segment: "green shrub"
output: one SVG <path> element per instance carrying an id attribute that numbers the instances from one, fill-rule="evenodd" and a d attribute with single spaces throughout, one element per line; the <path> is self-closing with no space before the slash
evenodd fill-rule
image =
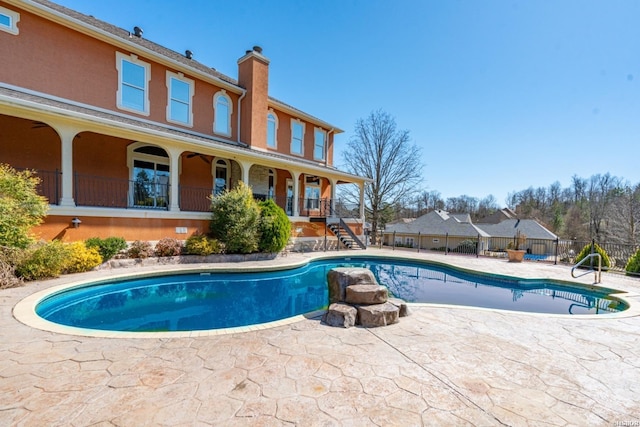
<path id="1" fill-rule="evenodd" d="M 0 246 L 26 248 L 34 241 L 30 230 L 41 223 L 47 212 L 48 208 L 47 199 L 37 194 L 36 188 L 41 180 L 32 172 L 27 170 L 19 172 L 5 164 L 0 164 Z"/>
<path id="2" fill-rule="evenodd" d="M 100 254 L 104 262 L 112 258 L 121 251 L 127 249 L 127 244 L 124 238 L 120 237 L 109 237 L 105 239 L 102 239 L 98 237 L 94 237 L 86 240 L 85 243 L 88 248 L 96 248 Z"/>
<path id="3" fill-rule="evenodd" d="M 63 273 L 76 273 L 89 271 L 102 263 L 102 258 L 97 248 L 94 247 L 88 248 L 84 242 L 79 241 L 68 244 L 66 246 L 67 255 L 62 270 Z"/>
<path id="4" fill-rule="evenodd" d="M 260 218 L 258 230 L 260 238 L 258 248 L 260 252 L 265 252 L 274 253 L 282 251 L 289 240 L 291 233 L 291 225 L 288 217 L 282 208 L 281 208 L 272 200 L 270 199 L 259 203 L 260 211 Z"/>
<path id="5" fill-rule="evenodd" d="M 41 243 L 34 245 L 27 250 L 25 257 L 16 267 L 16 275 L 26 280 L 35 280 L 58 277 L 63 271 L 68 253 L 66 246 L 59 241 L 51 241 L 53 242 Z"/>
<path id="6" fill-rule="evenodd" d="M 185 244 L 184 251 L 187 254 L 204 256 L 214 254 L 219 254 L 224 252 L 224 246 L 218 240 L 210 238 L 205 235 L 199 234 L 194 234 L 187 239 Z"/>
<path id="7" fill-rule="evenodd" d="M 258 227 L 260 215 L 260 211 L 257 203 L 254 199 L 251 189 L 241 181 L 237 187 L 212 198 L 211 210 L 212 218 L 210 225 L 211 235 L 224 244 L 226 253 L 251 253 L 258 250 Z"/>
<path id="8" fill-rule="evenodd" d="M 628 273 L 640 273 L 640 249 L 638 249 L 638 250 L 628 261 L 625 267 L 625 271 Z"/>
<path id="9" fill-rule="evenodd" d="M 132 243 L 127 252 L 128 257 L 133 258 L 146 258 L 151 257 L 155 254 L 152 246 L 150 242 L 146 241 L 141 241 L 137 240 Z"/>
<path id="10" fill-rule="evenodd" d="M 607 269 L 611 266 L 611 262 L 609 257 L 605 250 L 596 243 L 595 244 L 595 252 L 601 255 L 601 265 L 603 269 Z M 591 243 L 584 246 L 582 250 L 580 251 L 576 257 L 575 262 L 577 264 L 591 253 L 592 247 Z M 586 261 L 581 267 L 585 268 L 590 267 L 591 263 Z M 594 263 L 593 265 L 597 267 L 597 259 L 593 259 Z"/>
<path id="11" fill-rule="evenodd" d="M 161 257 L 177 256 L 181 254 L 183 248 L 181 242 L 174 238 L 164 238 L 157 242 L 155 248 L 155 252 L 156 256 Z"/>

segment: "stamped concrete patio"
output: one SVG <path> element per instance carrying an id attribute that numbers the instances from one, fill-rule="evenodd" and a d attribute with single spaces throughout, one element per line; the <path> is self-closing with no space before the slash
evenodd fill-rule
<path id="1" fill-rule="evenodd" d="M 430 306 L 412 306 L 412 315 L 393 325 L 377 329 L 327 327 L 314 317 L 267 329 L 220 335 L 173 338 L 105 338 L 76 336 L 37 330 L 15 320 L 11 311 L 17 302 L 38 290 L 79 279 L 108 277 L 114 271 L 97 271 L 0 291 L 0 425 L 5 426 L 218 426 L 222 425 L 307 426 L 419 426 L 423 425 L 522 426 L 589 426 L 640 425 L 640 319 L 637 308 L 623 316 L 581 317 L 539 315 L 492 310 Z M 510 264 L 503 260 L 429 254 L 405 253 L 409 256 L 436 260 L 471 269 L 523 277 L 546 277 L 572 281 L 567 267 L 536 263 Z M 603 273 L 603 286 L 629 291 L 629 300 L 640 306 L 640 280 Z M 295 263 L 314 255 L 293 255 L 259 263 L 266 265 Z M 369 249 L 370 254 L 390 253 L 383 250 Z M 577 281 L 592 283 L 592 274 Z M 143 266 L 136 271 L 159 268 Z"/>

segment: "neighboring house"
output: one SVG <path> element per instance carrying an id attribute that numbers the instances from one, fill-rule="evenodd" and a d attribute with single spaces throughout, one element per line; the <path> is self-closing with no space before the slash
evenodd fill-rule
<path id="1" fill-rule="evenodd" d="M 462 242 L 471 240 L 479 242 L 478 247 L 480 251 L 487 248 L 489 237 L 487 233 L 472 224 L 469 214 L 451 214 L 442 210 L 434 210 L 410 222 L 402 222 L 386 226 L 383 235 L 383 243 L 390 246 L 394 244 L 407 247 L 435 250 L 447 248 L 456 249 Z"/>
<path id="2" fill-rule="evenodd" d="M 517 215 L 512 209 L 508 208 L 504 208 L 499 210 L 498 210 L 492 214 L 484 217 L 479 220 L 478 223 L 489 224 L 497 224 L 507 219 L 517 219 Z"/>
<path id="3" fill-rule="evenodd" d="M 410 222 L 393 224 L 386 227 L 383 233 L 383 243 L 389 246 L 393 245 L 417 248 L 433 250 L 442 250 L 446 247 L 450 250 L 456 250 L 457 246 L 469 246 L 462 243 L 466 240 L 478 241 L 477 247 L 480 254 L 489 251 L 504 251 L 518 234 L 526 236 L 526 240 L 522 249 L 526 249 L 530 254 L 537 255 L 552 254 L 557 240 L 557 236 L 533 219 L 525 219 L 507 218 L 496 224 L 483 223 L 473 224 L 469 214 L 453 214 L 440 210 L 434 210 Z"/>
<path id="4" fill-rule="evenodd" d="M 497 224 L 475 224 L 480 228 L 485 231 L 491 236 L 490 249 L 496 251 L 506 249 L 509 242 L 513 242 L 517 235 L 525 236 L 526 240 L 522 249 L 526 249 L 528 253 L 535 255 L 548 255 L 553 253 L 558 236 L 533 219 L 515 219 L 513 218 L 504 220 Z"/>
<path id="5" fill-rule="evenodd" d="M 310 219 L 331 217 L 336 200 L 336 185 L 353 184 L 360 186 L 360 206 L 353 211 L 358 217 L 349 224 L 362 236 L 363 210 L 363 188 L 367 179 L 339 171 L 333 165 L 334 136 L 343 130 L 268 95 L 269 61 L 257 45 L 239 58 L 237 80 L 196 61 L 192 52 L 178 53 L 145 39 L 140 27 L 125 30 L 45 0 L 0 0 L 0 141 L 0 163 L 35 170 L 42 179 L 39 191 L 50 200 L 49 216 L 36 231 L 41 237 L 77 240 L 95 236 L 121 236 L 129 240 L 156 240 L 167 236 L 183 239 L 196 232 L 208 232 L 210 196 L 235 187 L 241 180 L 251 186 L 257 199 L 272 198 L 290 217 L 299 238 L 325 236 L 324 221 L 311 223 Z"/>

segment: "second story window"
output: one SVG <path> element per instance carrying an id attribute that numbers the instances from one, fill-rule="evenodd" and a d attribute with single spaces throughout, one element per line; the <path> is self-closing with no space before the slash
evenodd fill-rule
<path id="1" fill-rule="evenodd" d="M 314 160 L 318 160 L 323 161 L 325 160 L 325 155 L 326 133 L 322 129 L 316 128 L 314 132 Z"/>
<path id="2" fill-rule="evenodd" d="M 181 73 L 176 74 L 167 71 L 168 104 L 167 107 L 167 120 L 176 123 L 191 126 L 193 122 L 192 111 L 193 81 L 184 77 Z"/>
<path id="3" fill-rule="evenodd" d="M 0 6 L 0 31 L 4 31 L 18 36 L 19 32 L 17 25 L 20 19 L 19 13 L 10 10 Z"/>
<path id="4" fill-rule="evenodd" d="M 117 104 L 118 108 L 146 115 L 149 115 L 149 96 L 148 89 L 150 77 L 150 64 L 141 61 L 134 55 L 128 56 L 117 52 L 117 66 L 119 77 L 119 82 L 117 98 Z"/>
<path id="5" fill-rule="evenodd" d="M 231 100 L 224 90 L 223 90 L 215 94 L 214 99 L 214 131 L 215 133 L 230 137 L 231 135 L 231 119 L 232 105 Z"/>
<path id="6" fill-rule="evenodd" d="M 267 116 L 267 147 L 272 148 L 277 148 L 277 135 L 278 123 L 276 114 L 272 111 L 270 111 Z"/>
<path id="7" fill-rule="evenodd" d="M 296 120 L 292 120 L 291 127 L 292 138 L 291 143 L 291 154 L 304 155 L 303 149 L 304 133 L 304 124 L 301 122 Z"/>

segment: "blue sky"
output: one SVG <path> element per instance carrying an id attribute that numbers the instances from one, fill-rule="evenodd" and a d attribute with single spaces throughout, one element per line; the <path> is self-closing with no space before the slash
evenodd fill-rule
<path id="1" fill-rule="evenodd" d="M 342 152 L 353 133 L 355 122 L 379 108 L 394 116 L 399 128 L 409 130 L 413 142 L 422 148 L 423 190 L 439 191 L 444 199 L 464 195 L 482 198 L 492 194 L 502 206 L 508 193 L 532 187 L 547 187 L 556 180 L 568 188 L 573 174 L 587 179 L 593 174 L 609 172 L 634 184 L 640 183 L 640 2 L 633 0 L 520 1 L 492 0 L 416 0 L 240 1 L 188 0 L 181 2 L 165 0 L 56 0 L 60 4 L 129 30 L 140 25 L 146 38 L 177 51 L 193 50 L 195 59 L 236 79 L 238 58 L 254 45 L 263 46 L 263 54 L 270 59 L 270 95 L 346 130 L 336 137 L 336 165 L 340 165 Z"/>

